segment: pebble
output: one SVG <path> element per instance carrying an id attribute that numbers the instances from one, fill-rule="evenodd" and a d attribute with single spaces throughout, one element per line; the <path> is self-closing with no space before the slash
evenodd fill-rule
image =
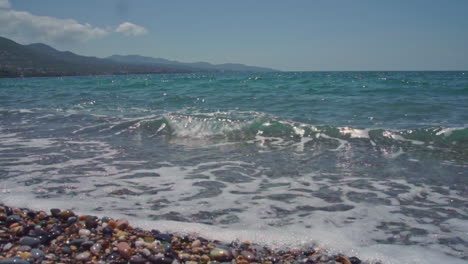
<path id="1" fill-rule="evenodd" d="M 214 248 L 214 249 L 210 251 L 210 257 L 218 261 L 228 261 L 232 260 L 233 257 L 231 253 L 227 250 L 219 248 Z"/>
<path id="2" fill-rule="evenodd" d="M 45 254 L 42 250 L 38 249 L 33 249 L 32 248 L 31 253 L 34 259 L 39 259 L 44 258 Z"/>
<path id="3" fill-rule="evenodd" d="M 59 217 L 58 216 L 61 211 L 60 209 L 54 208 L 52 209 L 50 209 L 51 215 L 55 217 Z"/>
<path id="4" fill-rule="evenodd" d="M 20 242 L 19 240 L 20 245 L 24 245 L 32 247 L 36 247 L 37 246 L 41 243 L 40 239 L 32 237 L 26 236 L 22 238 L 21 237 Z"/>
<path id="5" fill-rule="evenodd" d="M 349 260 L 352 264 L 361 264 L 362 262 L 359 258 L 352 256 L 354 257 L 350 257 Z"/>
<path id="6" fill-rule="evenodd" d="M 201 241 L 197 239 L 198 240 L 193 241 L 191 245 L 192 248 L 196 248 L 201 246 Z"/>
<path id="7" fill-rule="evenodd" d="M 98 218 L 93 216 L 88 216 L 85 221 L 86 228 L 91 229 L 96 228 L 98 225 Z"/>
<path id="8" fill-rule="evenodd" d="M 31 251 L 31 247 L 26 245 L 23 245 L 19 247 L 18 246 L 17 251 L 27 252 Z"/>
<path id="9" fill-rule="evenodd" d="M 29 252 L 20 252 L 22 253 L 18 253 L 18 256 L 22 259 L 26 260 L 28 259 L 32 259 L 33 257 L 31 253 Z"/>
<path id="10" fill-rule="evenodd" d="M 252 252 L 246 251 L 242 251 L 241 254 L 244 258 L 251 262 L 255 260 L 256 258 L 255 254 Z"/>
<path id="11" fill-rule="evenodd" d="M 149 262 L 153 264 L 169 264 L 173 263 L 173 259 L 168 257 L 162 256 L 150 256 L 148 259 Z"/>
<path id="12" fill-rule="evenodd" d="M 63 211 L 59 213 L 58 214 L 59 217 L 64 220 L 68 220 L 69 217 L 75 216 L 74 212 L 70 210 L 66 210 L 64 211 Z"/>
<path id="13" fill-rule="evenodd" d="M 0 264 L 30 264 L 30 262 L 22 259 L 20 258 L 14 257 L 16 258 L 9 258 L 1 260 L 0 259 Z"/>
<path id="14" fill-rule="evenodd" d="M 146 259 L 140 256 L 136 255 L 130 258 L 130 264 L 144 264 L 146 263 Z"/>
<path id="15" fill-rule="evenodd" d="M 13 244 L 12 243 L 8 243 L 3 246 L 3 251 L 8 251 L 12 248 Z"/>
<path id="16" fill-rule="evenodd" d="M 121 242 L 117 244 L 117 247 L 118 251 L 122 257 L 126 258 L 126 259 L 130 258 L 131 250 L 131 249 L 130 245 L 126 242 Z"/>
<path id="17" fill-rule="evenodd" d="M 75 216 L 71 216 L 73 217 L 69 217 L 67 220 L 67 224 L 71 225 L 77 222 L 78 218 Z"/>
<path id="18" fill-rule="evenodd" d="M 129 223 L 127 219 L 123 218 L 121 219 L 119 219 L 116 223 L 116 228 L 121 229 L 119 230 L 124 230 L 128 227 Z"/>
<path id="19" fill-rule="evenodd" d="M 95 254 L 97 254 L 101 251 L 102 247 L 100 243 L 96 243 L 92 245 L 90 249 L 91 252 Z"/>
<path id="20" fill-rule="evenodd" d="M 79 232 L 79 236 L 83 238 L 85 237 L 89 237 L 91 233 L 91 231 L 87 229 L 80 229 Z"/>
<path id="21" fill-rule="evenodd" d="M 84 252 L 79 254 L 78 254 L 75 259 L 79 261 L 85 261 L 90 259 L 91 258 L 91 254 L 88 252 Z"/>

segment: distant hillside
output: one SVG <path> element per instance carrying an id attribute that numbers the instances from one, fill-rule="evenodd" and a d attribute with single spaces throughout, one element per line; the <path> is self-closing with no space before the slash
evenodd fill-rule
<path id="1" fill-rule="evenodd" d="M 171 66 L 180 69 L 199 71 L 210 71 L 231 72 L 229 71 L 238 72 L 269 72 L 278 71 L 273 69 L 253 66 L 249 66 L 242 64 L 227 63 L 223 64 L 212 64 L 205 62 L 184 63 L 184 62 L 173 61 L 161 58 L 156 58 L 137 55 L 128 55 L 124 56 L 120 55 L 114 55 L 106 58 L 117 62 L 126 63 L 137 64 L 165 66 Z"/>
<path id="2" fill-rule="evenodd" d="M 50 76 L 86 75 L 109 74 L 150 73 L 164 73 L 187 72 L 189 71 L 177 69 L 170 67 L 160 67 L 148 65 L 139 65 L 124 63 L 120 63 L 110 60 L 93 57 L 81 56 L 68 51 L 59 51 L 47 45 L 41 43 L 26 45 L 22 45 L 6 38 L 0 37 L 0 77 L 19 77 Z"/>
<path id="3" fill-rule="evenodd" d="M 6 38 L 0 37 L 0 77 L 24 77 L 47 76 L 93 75 L 114 74 L 162 73 L 178 73 L 201 72 L 209 71 L 213 72 L 236 71 L 273 71 L 270 69 L 234 64 L 213 65 L 208 63 L 184 63 L 162 59 L 158 59 L 136 55 L 128 56 L 121 56 L 115 55 L 108 58 L 102 58 L 83 56 L 78 55 L 68 51 L 59 51 L 47 45 L 40 43 L 26 45 L 22 45 Z"/>

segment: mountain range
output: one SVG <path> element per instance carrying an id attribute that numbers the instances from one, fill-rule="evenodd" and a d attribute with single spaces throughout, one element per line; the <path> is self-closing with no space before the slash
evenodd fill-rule
<path id="1" fill-rule="evenodd" d="M 6 38 L 0 37 L 0 77 L 25 77 L 58 76 L 93 75 L 118 74 L 138 74 L 161 73 L 180 73 L 203 72 L 265 72 L 276 71 L 272 69 L 229 63 L 216 65 L 205 62 L 186 63 L 159 58 L 146 57 L 137 55 L 115 55 L 105 58 L 101 58 L 78 55 L 69 51 L 59 51 L 45 44 L 39 43 L 26 45 L 22 45 Z"/>

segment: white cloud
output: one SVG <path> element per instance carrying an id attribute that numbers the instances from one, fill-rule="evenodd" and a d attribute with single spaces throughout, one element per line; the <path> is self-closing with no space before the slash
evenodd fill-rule
<path id="1" fill-rule="evenodd" d="M 109 31 L 105 29 L 91 26 L 90 24 L 81 24 L 72 19 L 62 19 L 45 16 L 37 16 L 27 12 L 11 10 L 0 10 L 0 35 L 7 37 L 9 37 L 21 42 L 41 42 L 59 44 L 65 44 L 79 42 L 83 42 L 88 40 L 102 37 L 108 35 Z"/>
<path id="2" fill-rule="evenodd" d="M 11 6 L 10 2 L 8 1 L 10 0 L 0 0 L 0 9 L 9 9 Z"/>
<path id="3" fill-rule="evenodd" d="M 129 22 L 125 22 L 121 24 L 116 28 L 115 32 L 121 33 L 128 36 L 134 36 L 146 34 L 149 32 L 143 27 Z"/>

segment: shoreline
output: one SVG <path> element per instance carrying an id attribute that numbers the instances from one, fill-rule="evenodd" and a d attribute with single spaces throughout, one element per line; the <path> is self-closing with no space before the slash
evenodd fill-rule
<path id="1" fill-rule="evenodd" d="M 314 247 L 298 249 L 275 250 L 247 241 L 235 241 L 228 243 L 206 239 L 197 235 L 190 235 L 182 236 L 177 234 L 163 233 L 156 229 L 148 230 L 132 227 L 128 220 L 124 218 L 115 220 L 108 217 L 99 218 L 91 215 L 78 215 L 70 210 L 51 209 L 49 213 L 25 208 L 10 207 L 0 203 L 0 264 L 17 263 L 23 264 L 32 263 L 140 263 L 191 263 L 233 263 L 237 264 L 260 263 L 303 263 L 352 264 L 369 263 L 352 256 L 348 257 L 340 254 L 334 255 L 329 254 L 323 249 Z"/>

